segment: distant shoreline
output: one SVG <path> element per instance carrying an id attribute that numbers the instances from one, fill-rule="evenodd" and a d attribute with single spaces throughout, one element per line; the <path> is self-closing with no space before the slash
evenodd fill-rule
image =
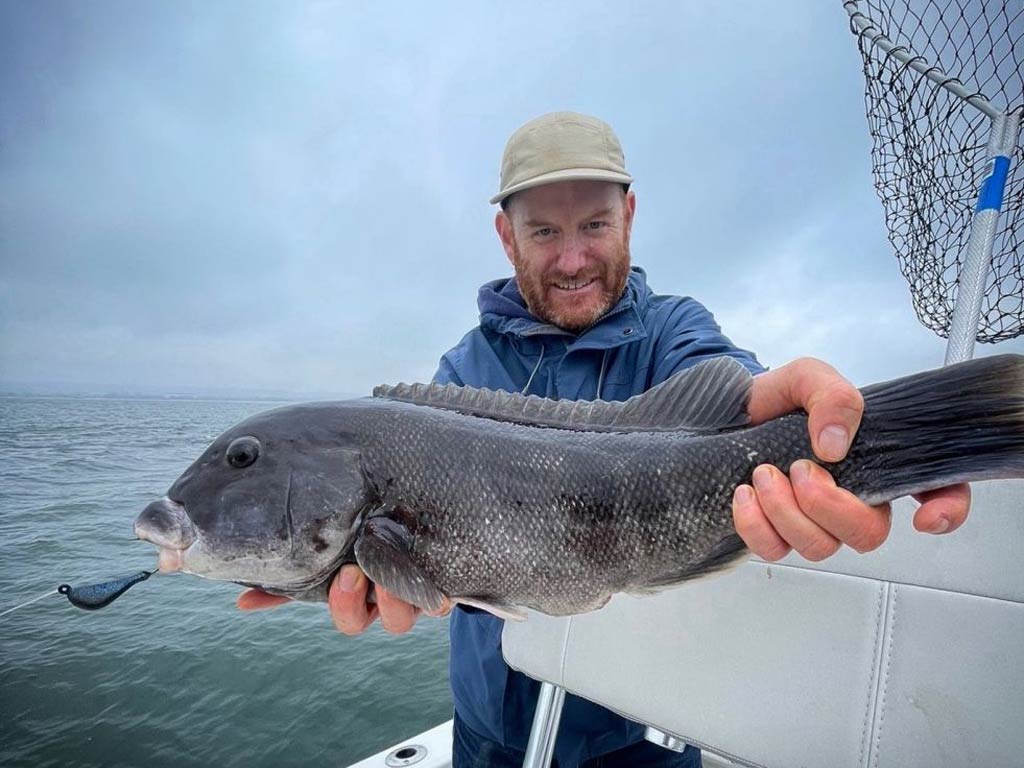
<path id="1" fill-rule="evenodd" d="M 24 392 L 0 392 L 0 399 L 87 400 L 180 402 L 248 402 L 271 403 L 294 403 L 316 401 L 347 400 L 367 396 L 364 394 L 345 393 L 334 395 L 330 394 L 265 396 L 169 394 L 165 395 L 153 394 L 88 393 L 46 393 Z"/>

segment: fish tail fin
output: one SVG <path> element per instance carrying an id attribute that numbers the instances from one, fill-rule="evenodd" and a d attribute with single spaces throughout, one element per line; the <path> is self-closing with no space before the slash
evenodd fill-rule
<path id="1" fill-rule="evenodd" d="M 837 467 L 836 480 L 871 504 L 960 482 L 1024 477 L 1024 356 L 1008 354 L 976 359 L 862 388 L 865 402 L 864 418 L 847 460 Z"/>

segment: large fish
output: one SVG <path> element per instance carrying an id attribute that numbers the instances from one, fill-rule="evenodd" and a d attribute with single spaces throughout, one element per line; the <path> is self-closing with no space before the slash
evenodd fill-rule
<path id="1" fill-rule="evenodd" d="M 325 600 L 329 582 L 343 563 L 357 562 L 373 582 L 420 608 L 437 611 L 445 597 L 508 617 L 521 616 L 524 606 L 557 616 L 598 609 L 616 592 L 647 593 L 719 570 L 746 555 L 730 515 L 732 491 L 765 462 L 785 468 L 799 458 L 813 459 L 805 414 L 800 411 L 755 427 L 746 426 L 752 377 L 736 360 L 721 357 L 683 372 L 626 402 L 556 401 L 451 385 L 403 385 L 377 388 L 372 398 L 284 407 L 251 417 L 218 437 L 161 499 L 150 504 L 135 522 L 136 535 L 159 546 L 161 567 L 234 582 L 302 600 Z M 961 481 L 1024 476 L 1024 356 L 1007 355 L 976 360 L 866 388 L 864 419 L 845 461 L 825 465 L 839 484 L 871 504 Z"/>

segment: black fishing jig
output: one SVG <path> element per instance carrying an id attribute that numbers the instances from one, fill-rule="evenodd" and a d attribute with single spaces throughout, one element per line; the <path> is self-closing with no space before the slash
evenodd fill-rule
<path id="1" fill-rule="evenodd" d="M 135 574 L 117 579 L 96 584 L 73 587 L 68 584 L 62 584 L 56 589 L 59 593 L 65 595 L 71 603 L 77 607 L 87 610 L 96 610 L 107 606 L 134 585 L 149 578 L 155 571 L 147 571 L 143 570 Z"/>

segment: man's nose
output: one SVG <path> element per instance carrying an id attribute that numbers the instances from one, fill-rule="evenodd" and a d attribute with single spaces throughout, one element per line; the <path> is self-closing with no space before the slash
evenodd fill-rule
<path id="1" fill-rule="evenodd" d="M 586 263 L 587 248 L 583 239 L 577 232 L 566 236 L 563 241 L 563 245 L 559 257 L 558 265 L 560 270 L 567 274 L 572 275 L 584 267 Z"/>

